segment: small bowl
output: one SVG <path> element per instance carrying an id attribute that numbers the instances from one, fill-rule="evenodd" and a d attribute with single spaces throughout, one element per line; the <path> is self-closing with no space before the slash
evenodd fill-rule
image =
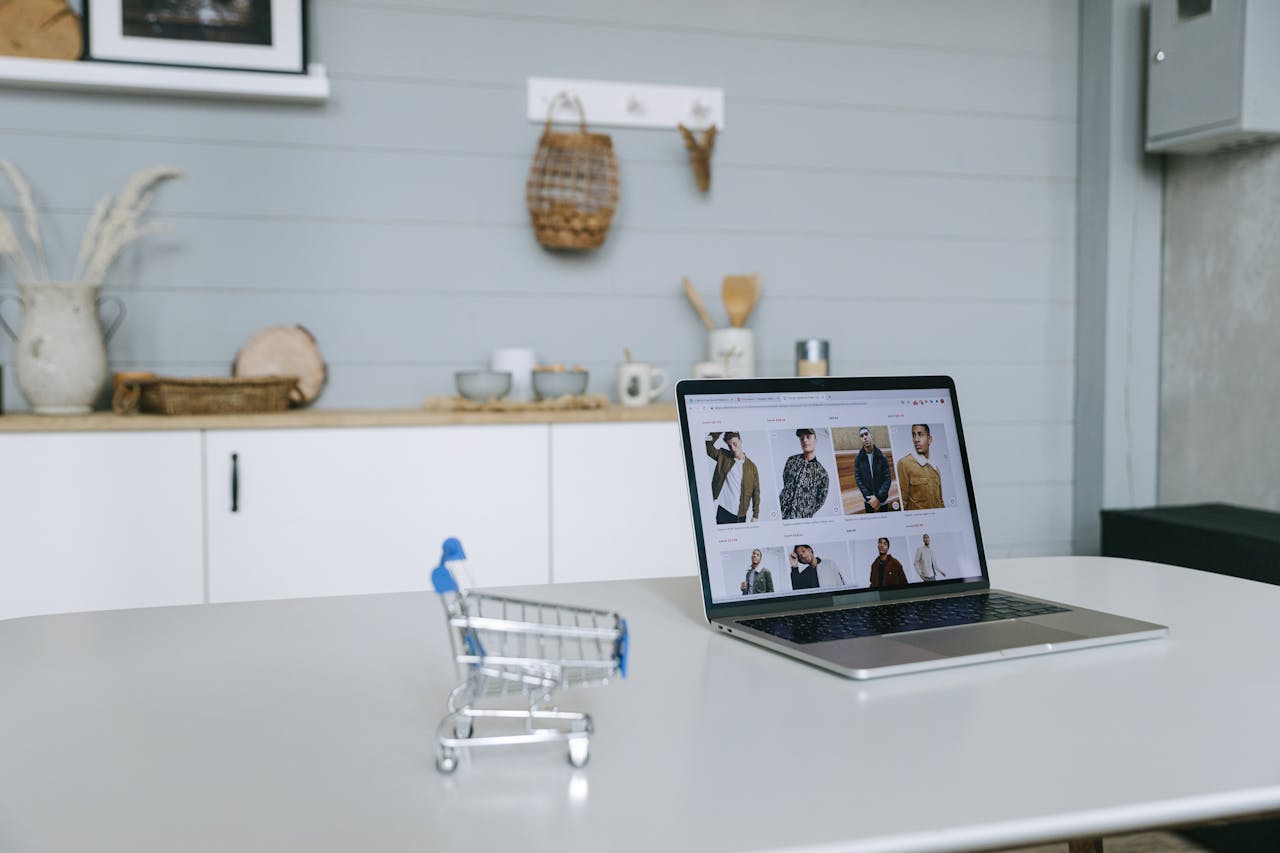
<path id="1" fill-rule="evenodd" d="M 532 388 L 538 400 L 552 399 L 568 395 L 578 395 L 585 392 L 588 382 L 588 371 L 584 369 L 573 369 L 557 370 L 535 369 L 532 374 Z"/>
<path id="2" fill-rule="evenodd" d="M 511 390 L 512 374 L 508 371 L 501 371 L 479 369 L 455 372 L 456 387 L 460 395 L 467 399 L 480 402 L 504 398 Z"/>

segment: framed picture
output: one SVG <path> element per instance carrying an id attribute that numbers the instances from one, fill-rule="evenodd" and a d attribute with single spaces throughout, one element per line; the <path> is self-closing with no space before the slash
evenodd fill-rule
<path id="1" fill-rule="evenodd" d="M 106 61 L 259 71 L 306 73 L 305 4 L 306 0 L 85 0 L 87 58 Z"/>

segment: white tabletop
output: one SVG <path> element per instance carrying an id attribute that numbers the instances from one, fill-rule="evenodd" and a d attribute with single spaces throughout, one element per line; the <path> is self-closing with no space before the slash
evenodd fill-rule
<path id="1" fill-rule="evenodd" d="M 561 707 L 590 711 L 595 719 L 591 763 L 583 770 L 571 769 L 558 746 L 467 754 L 454 776 L 441 776 L 433 766 L 433 735 L 454 677 L 440 606 L 428 593 L 172 608 L 18 619 L 0 623 L 0 850 L 13 851 L 520 850 L 931 850 L 1099 835 L 1280 807 L 1280 680 L 1275 676 L 1280 587 L 1165 566 L 1104 558 L 997 560 L 990 570 L 997 586 L 1170 625 L 1167 639 L 855 683 L 709 630 L 693 578 L 526 588 L 521 595 L 619 610 L 630 621 L 631 677 L 606 687 L 563 693 Z"/>

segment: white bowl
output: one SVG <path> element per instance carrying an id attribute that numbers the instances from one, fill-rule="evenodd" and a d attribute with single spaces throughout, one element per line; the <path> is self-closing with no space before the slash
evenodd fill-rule
<path id="1" fill-rule="evenodd" d="M 512 372 L 481 369 L 455 372 L 455 381 L 458 392 L 464 398 L 475 401 L 485 401 L 503 398 L 510 392 L 512 381 Z"/>
<path id="2" fill-rule="evenodd" d="M 541 400 L 552 399 L 568 395 L 577 395 L 585 392 L 588 382 L 588 371 L 584 369 L 552 370 L 541 370 L 535 369 L 532 375 L 532 386 L 536 397 Z"/>

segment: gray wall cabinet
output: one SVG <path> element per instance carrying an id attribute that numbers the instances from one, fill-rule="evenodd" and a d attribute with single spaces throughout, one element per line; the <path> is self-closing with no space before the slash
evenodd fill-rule
<path id="1" fill-rule="evenodd" d="M 1150 9 L 1146 149 L 1151 152 L 1196 153 L 1280 137 L 1280 54 L 1274 49 L 1280 34 L 1280 4 L 1255 0 L 1153 0 Z"/>

